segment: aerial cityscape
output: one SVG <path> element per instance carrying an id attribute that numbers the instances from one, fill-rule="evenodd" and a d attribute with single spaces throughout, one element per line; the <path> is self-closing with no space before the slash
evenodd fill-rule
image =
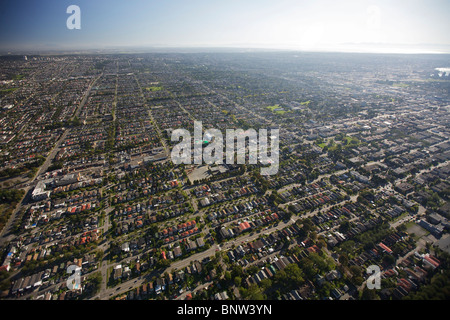
<path id="1" fill-rule="evenodd" d="M 371 52 L 274 48 L 212 46 L 208 48 L 187 45 L 133 49 L 128 47 L 92 50 L 14 48 L 2 35 L 0 62 L 0 300 L 9 300 L 337 300 L 448 300 L 450 296 L 450 52 Z M 62 17 L 64 32 L 78 32 L 69 28 L 69 3 L 63 4 Z M 187 306 L 179 313 L 202 312 L 207 316 L 214 310 L 189 310 Z M 83 32 L 85 12 L 81 3 L 81 28 Z M 267 309 L 252 309 L 254 313 L 264 313 Z"/>

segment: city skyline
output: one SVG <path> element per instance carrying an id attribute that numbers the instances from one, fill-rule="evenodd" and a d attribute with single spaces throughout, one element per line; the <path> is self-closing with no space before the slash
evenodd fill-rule
<path id="1" fill-rule="evenodd" d="M 177 0 L 164 2 L 148 1 L 135 1 L 132 5 L 128 3 L 105 1 L 31 1 L 5 1 L 2 7 L 0 23 L 3 32 L 0 36 L 0 51 L 13 51 L 93 50 L 184 47 L 188 48 L 211 47 L 295 50 L 412 53 L 450 53 L 449 25 L 447 21 L 450 4 L 445 1 L 351 1 L 339 2 L 324 0 L 311 2 L 286 0 L 277 2 L 263 1 L 209 1 L 197 0 L 188 2 Z M 70 5 L 78 5 L 81 11 L 80 21 L 81 29 L 68 30 L 66 23 L 70 15 L 66 11 Z"/>

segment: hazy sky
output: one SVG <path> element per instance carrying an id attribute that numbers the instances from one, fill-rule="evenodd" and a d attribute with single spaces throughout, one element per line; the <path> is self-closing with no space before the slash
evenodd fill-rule
<path id="1" fill-rule="evenodd" d="M 450 0 L 351 0 L 347 1 L 329 0 L 129 0 L 2 0 L 0 6 L 0 49 L 7 50 L 20 49 L 76 49 L 107 48 L 121 46 L 191 46 L 281 48 L 313 50 L 332 50 L 336 48 L 365 46 L 376 51 L 393 45 L 397 48 L 428 50 L 431 43 L 436 48 L 450 52 Z M 67 7 L 73 4 L 81 8 L 81 30 L 69 30 L 65 25 L 70 15 L 66 11 Z"/>

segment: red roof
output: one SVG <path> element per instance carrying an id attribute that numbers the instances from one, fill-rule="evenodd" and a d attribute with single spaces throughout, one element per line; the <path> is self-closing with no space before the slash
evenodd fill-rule
<path id="1" fill-rule="evenodd" d="M 434 258 L 430 256 L 425 256 L 424 259 L 426 260 L 430 263 L 435 267 L 437 267 L 441 264 L 437 261 L 435 260 L 437 259 L 432 259 Z"/>
<path id="2" fill-rule="evenodd" d="M 0 266 L 0 271 L 5 270 L 6 270 L 8 269 L 8 265 L 2 265 L 4 266 Z"/>
<path id="3" fill-rule="evenodd" d="M 242 230 L 246 230 L 246 229 L 250 228 L 250 224 L 246 221 L 244 223 L 243 221 L 240 225 L 240 227 Z"/>
<path id="4" fill-rule="evenodd" d="M 390 269 L 385 271 L 385 275 L 391 277 L 389 276 L 393 276 L 395 274 L 394 270 Z"/>
<path id="5" fill-rule="evenodd" d="M 392 250 L 388 247 L 382 243 L 381 242 L 377 245 L 380 247 L 385 251 L 389 253 L 392 253 Z"/>
<path id="6" fill-rule="evenodd" d="M 308 251 L 312 253 L 316 253 L 320 252 L 320 250 L 317 245 L 314 245 L 306 249 L 308 250 Z"/>
<path id="7" fill-rule="evenodd" d="M 440 264 L 440 261 L 436 258 L 434 256 L 428 255 L 428 258 L 434 261 L 435 263 Z"/>

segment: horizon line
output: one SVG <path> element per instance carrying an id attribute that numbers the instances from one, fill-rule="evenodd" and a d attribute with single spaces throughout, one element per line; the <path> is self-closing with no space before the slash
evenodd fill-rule
<path id="1" fill-rule="evenodd" d="M 362 44 L 352 43 L 348 43 L 329 48 L 322 47 L 314 48 L 286 47 L 256 46 L 224 45 L 155 45 L 142 46 L 130 45 L 107 46 L 102 48 L 98 47 L 74 48 L 63 48 L 31 49 L 0 49 L 0 55 L 27 55 L 40 54 L 44 55 L 49 54 L 84 54 L 91 53 L 101 54 L 120 53 L 125 54 L 140 53 L 167 52 L 173 53 L 177 51 L 197 51 L 201 50 L 212 51 L 216 50 L 237 51 L 245 50 L 258 51 L 296 52 L 313 53 L 357 53 L 382 54 L 450 54 L 450 50 L 450 45 L 444 45 L 449 47 L 447 50 L 441 48 L 436 50 L 424 49 L 415 49 L 403 44 L 394 45 L 388 44 L 376 44 L 366 43 Z M 377 49 L 373 48 L 374 45 L 382 45 Z M 360 46 L 355 48 L 351 46 Z"/>

